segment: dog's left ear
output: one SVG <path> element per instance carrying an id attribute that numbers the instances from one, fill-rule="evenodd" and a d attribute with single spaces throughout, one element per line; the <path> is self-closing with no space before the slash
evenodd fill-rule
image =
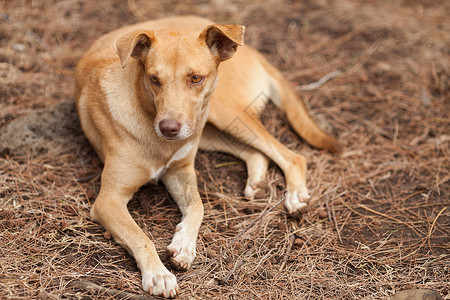
<path id="1" fill-rule="evenodd" d="M 128 61 L 130 56 L 134 58 L 139 60 L 144 61 L 154 39 L 154 33 L 151 31 L 141 30 L 137 30 L 125 34 L 117 38 L 114 42 L 114 49 L 118 55 L 120 59 L 122 67 L 124 68 Z"/>
<path id="2" fill-rule="evenodd" d="M 199 38 L 205 41 L 207 45 L 211 51 L 220 61 L 224 61 L 231 58 L 237 50 L 237 45 L 242 46 L 244 43 L 244 37 L 245 27 L 238 25 L 226 25 L 214 24 L 206 27 L 201 33 Z"/>

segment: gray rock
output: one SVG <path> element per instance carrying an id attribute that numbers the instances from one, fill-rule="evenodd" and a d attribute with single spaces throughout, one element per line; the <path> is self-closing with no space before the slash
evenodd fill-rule
<path id="1" fill-rule="evenodd" d="M 443 300 L 443 297 L 436 292 L 436 291 L 425 289 L 412 289 L 408 290 L 405 290 L 398 293 L 392 297 L 392 300 Z"/>
<path id="2" fill-rule="evenodd" d="M 72 148 L 68 146 L 83 142 L 84 138 L 81 130 L 75 106 L 75 102 L 72 98 L 71 100 L 56 104 L 30 113 L 22 117 L 15 119 L 0 130 L 0 155 L 3 156 L 7 155 L 12 156 L 26 156 L 37 157 L 43 154 L 59 151 L 65 148 Z"/>

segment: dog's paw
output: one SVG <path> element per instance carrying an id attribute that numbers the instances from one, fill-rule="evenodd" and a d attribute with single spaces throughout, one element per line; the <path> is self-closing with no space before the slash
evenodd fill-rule
<path id="1" fill-rule="evenodd" d="M 249 183 L 248 181 L 244 191 L 246 198 L 251 199 L 260 199 L 265 198 L 268 187 L 266 182 L 264 181 L 260 181 L 255 183 Z"/>
<path id="2" fill-rule="evenodd" d="M 190 237 L 184 229 L 181 223 L 177 227 L 176 232 L 171 243 L 167 248 L 167 252 L 170 258 L 170 260 L 173 266 L 179 269 L 185 270 L 189 269 L 195 257 L 196 253 L 196 237 Z"/>
<path id="3" fill-rule="evenodd" d="M 308 205 L 308 204 L 310 197 L 306 189 L 299 189 L 301 190 L 287 191 L 285 197 L 284 204 L 289 214 L 293 215 L 297 215 L 306 212 Z"/>
<path id="4" fill-rule="evenodd" d="M 171 273 L 164 267 L 159 270 L 153 271 L 147 271 L 142 274 L 142 283 L 144 291 L 145 291 L 153 295 L 162 296 L 165 298 L 171 298 L 176 296 L 179 290 L 178 284 L 175 276 Z"/>

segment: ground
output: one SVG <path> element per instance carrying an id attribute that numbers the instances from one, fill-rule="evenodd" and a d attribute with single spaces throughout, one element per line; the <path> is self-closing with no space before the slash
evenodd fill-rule
<path id="1" fill-rule="evenodd" d="M 234 157 L 215 153 L 199 153 L 196 162 L 200 192 L 205 206 L 205 218 L 197 241 L 198 254 L 191 270 L 184 272 L 174 270 L 181 288 L 179 299 L 387 299 L 400 290 L 415 288 L 433 289 L 450 300 L 450 211 L 449 207 L 450 79 L 450 1 L 282 0 L 148 1 L 140 0 L 118 1 L 61 0 L 10 1 L 0 0 L 0 132 L 3 142 L 0 158 L 0 299 L 118 298 L 117 291 L 123 291 L 122 298 L 136 298 L 147 295 L 141 289 L 139 272 L 132 257 L 112 240 L 110 234 L 90 219 L 89 210 L 98 192 L 102 165 L 80 131 L 73 109 L 73 73 L 78 60 L 98 36 L 122 25 L 148 19 L 178 14 L 198 14 L 221 23 L 246 24 L 246 43 L 260 50 L 295 85 L 316 120 L 346 146 L 346 153 L 338 156 L 311 148 L 293 133 L 282 112 L 271 106 L 263 114 L 264 125 L 288 147 L 305 155 L 308 161 L 308 183 L 314 203 L 309 211 L 299 218 L 289 217 L 280 201 L 283 197 L 284 179 L 279 169 L 272 164 L 267 179 L 269 186 L 266 199 L 251 202 L 243 197 L 246 173 L 245 165 Z M 132 215 L 153 241 L 167 266 L 166 249 L 181 214 L 160 185 L 144 187 L 128 205 Z M 343 72 L 312 91 L 300 89 L 336 70 Z M 15 134 L 24 138 L 6 140 Z"/>

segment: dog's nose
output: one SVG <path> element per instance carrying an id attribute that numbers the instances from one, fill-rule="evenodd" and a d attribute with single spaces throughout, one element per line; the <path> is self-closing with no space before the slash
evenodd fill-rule
<path id="1" fill-rule="evenodd" d="M 178 135 L 180 131 L 181 127 L 181 123 L 176 120 L 170 119 L 163 119 L 163 120 L 159 122 L 159 128 L 161 132 L 165 137 L 172 138 Z"/>

